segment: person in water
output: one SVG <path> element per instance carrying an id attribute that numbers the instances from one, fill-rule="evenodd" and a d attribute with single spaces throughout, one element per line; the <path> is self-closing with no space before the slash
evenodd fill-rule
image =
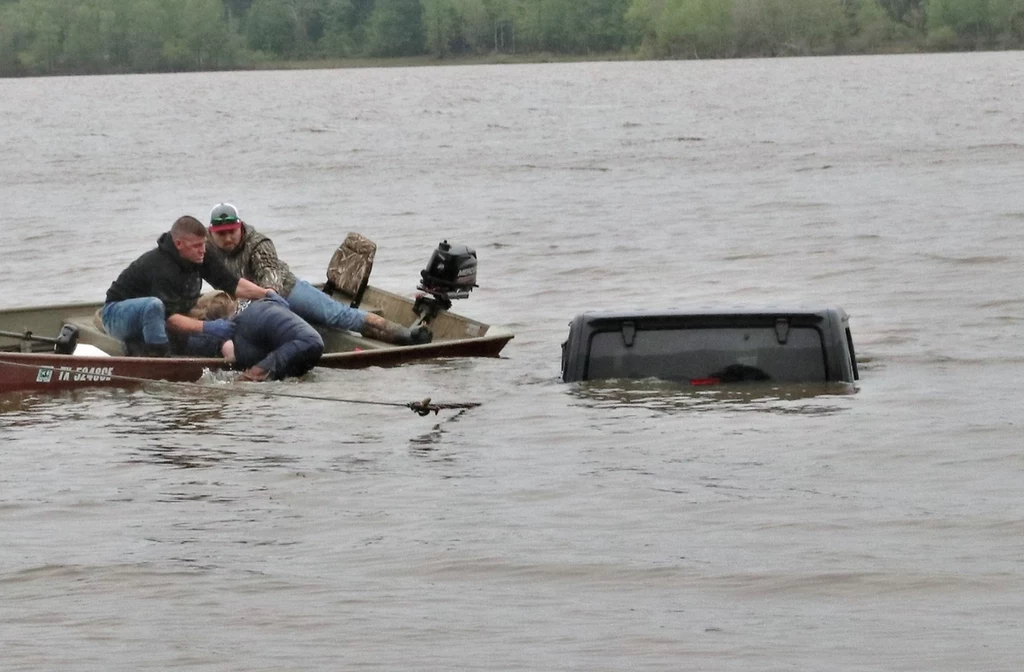
<path id="1" fill-rule="evenodd" d="M 228 268 L 240 276 L 260 285 L 271 288 L 280 294 L 294 312 L 312 325 L 354 331 L 381 341 L 403 345 L 428 344 L 432 339 L 431 331 L 422 326 L 410 329 L 374 314 L 344 305 L 305 281 L 296 278 L 286 263 L 279 259 L 272 241 L 239 218 L 237 209 L 229 203 L 219 203 L 211 210 L 209 231 L 210 239 L 221 253 Z"/>
<path id="2" fill-rule="evenodd" d="M 227 340 L 208 333 L 193 334 L 189 339 L 188 351 L 195 356 L 222 356 L 244 369 L 240 379 L 251 381 L 278 380 L 291 376 L 301 376 L 313 368 L 324 351 L 324 343 L 319 333 L 289 309 L 281 297 L 273 295 L 270 299 L 251 302 L 239 312 L 237 303 L 224 291 L 202 296 L 191 313 L 194 318 L 200 320 L 229 320 L 234 326 L 233 339 Z"/>
<path id="3" fill-rule="evenodd" d="M 205 226 L 195 217 L 183 216 L 175 221 L 169 231 L 159 237 L 156 248 L 145 253 L 129 265 L 113 282 L 107 292 L 100 316 L 104 331 L 124 342 L 127 355 L 161 356 L 184 353 L 189 334 L 204 333 L 223 339 L 230 339 L 234 325 L 228 320 L 197 320 L 188 316 L 200 295 L 203 279 L 216 288 L 243 298 L 254 299 L 266 298 L 274 292 L 241 277 L 225 266 L 217 249 L 207 242 Z"/>

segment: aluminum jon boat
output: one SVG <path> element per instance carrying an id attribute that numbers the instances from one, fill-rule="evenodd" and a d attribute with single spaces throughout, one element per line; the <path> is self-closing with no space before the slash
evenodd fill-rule
<path id="1" fill-rule="evenodd" d="M 453 299 L 467 298 L 476 280 L 476 254 L 470 248 L 442 243 L 434 252 L 426 269 L 422 271 L 417 297 L 410 298 L 367 285 L 375 250 L 373 243 L 356 234 L 350 234 L 334 254 L 328 269 L 328 280 L 321 288 L 334 298 L 404 325 L 427 325 L 434 335 L 431 344 L 396 346 L 347 331 L 319 329 L 325 343 L 325 352 L 317 366 L 329 368 L 354 368 L 395 365 L 420 360 L 453 357 L 496 357 L 514 335 L 449 311 Z M 231 364 L 219 358 L 172 357 L 158 358 L 123 356 L 123 344 L 104 332 L 97 316 L 102 303 L 86 303 L 0 310 L 0 392 L 59 391 L 84 387 L 130 387 L 144 380 L 196 382 L 204 372 L 231 369 Z"/>

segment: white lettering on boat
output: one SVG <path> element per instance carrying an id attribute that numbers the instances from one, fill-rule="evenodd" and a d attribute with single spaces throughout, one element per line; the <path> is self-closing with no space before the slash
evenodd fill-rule
<path id="1" fill-rule="evenodd" d="M 113 367 L 78 367 L 73 369 L 68 367 L 60 367 L 58 381 L 83 382 L 101 382 L 110 381 L 114 371 Z"/>

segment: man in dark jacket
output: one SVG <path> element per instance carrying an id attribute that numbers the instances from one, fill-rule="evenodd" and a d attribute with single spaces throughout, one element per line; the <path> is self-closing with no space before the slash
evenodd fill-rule
<path id="1" fill-rule="evenodd" d="M 226 266 L 240 276 L 272 289 L 285 298 L 289 307 L 299 316 L 314 326 L 324 326 L 341 330 L 351 330 L 381 341 L 403 345 L 426 344 L 433 339 L 427 327 L 408 328 L 377 315 L 339 303 L 306 281 L 296 278 L 286 263 L 279 259 L 272 241 L 241 220 L 235 207 L 228 203 L 220 203 L 212 209 L 210 219 L 210 238 L 222 254 Z"/>
<path id="2" fill-rule="evenodd" d="M 239 277 L 227 268 L 214 248 L 207 249 L 206 231 L 202 223 L 193 217 L 184 216 L 176 220 L 169 231 L 159 238 L 156 248 L 144 254 L 127 267 L 109 287 L 101 314 L 102 325 L 109 335 L 125 342 L 127 354 L 157 356 L 183 352 L 189 333 L 201 332 L 228 339 L 233 334 L 233 324 L 227 320 L 200 321 L 186 316 L 199 298 L 203 279 L 215 287 L 243 298 L 255 299 L 264 298 L 273 292 Z"/>
<path id="3" fill-rule="evenodd" d="M 235 324 L 234 339 L 225 341 L 206 333 L 196 333 L 189 336 L 188 350 L 197 356 L 224 357 L 244 370 L 240 379 L 250 381 L 279 380 L 286 377 L 303 375 L 315 366 L 324 350 L 323 340 L 316 330 L 291 311 L 280 297 L 251 302 L 238 313 L 238 304 L 222 291 L 202 296 L 191 315 L 199 319 L 208 320 L 224 318 L 231 320 Z"/>
<path id="4" fill-rule="evenodd" d="M 233 339 L 234 357 L 237 365 L 245 370 L 240 379 L 250 381 L 277 380 L 290 376 L 301 376 L 313 368 L 319 360 L 324 350 L 324 343 L 319 333 L 282 303 L 271 301 L 255 301 L 233 318 L 237 328 Z"/>

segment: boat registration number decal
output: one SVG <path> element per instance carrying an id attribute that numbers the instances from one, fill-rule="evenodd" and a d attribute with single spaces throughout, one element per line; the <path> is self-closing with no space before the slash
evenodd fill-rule
<path id="1" fill-rule="evenodd" d="M 75 368 L 65 367 L 56 368 L 57 376 L 56 380 L 60 382 L 103 382 L 110 381 L 114 371 L 114 367 L 79 367 Z M 36 383 L 51 383 L 54 379 L 55 367 L 39 367 L 37 374 Z"/>
<path id="2" fill-rule="evenodd" d="M 56 372 L 58 381 L 75 383 L 82 382 L 98 383 L 109 381 L 114 374 L 114 367 L 79 367 L 75 369 L 68 367 L 60 367 Z M 54 367 L 39 367 L 36 376 L 36 383 L 48 383 L 53 382 Z"/>
<path id="3" fill-rule="evenodd" d="M 113 367 L 78 367 L 74 370 L 61 368 L 59 380 L 64 381 L 81 382 L 85 381 L 90 382 L 98 382 L 111 380 L 110 376 L 113 372 Z"/>

